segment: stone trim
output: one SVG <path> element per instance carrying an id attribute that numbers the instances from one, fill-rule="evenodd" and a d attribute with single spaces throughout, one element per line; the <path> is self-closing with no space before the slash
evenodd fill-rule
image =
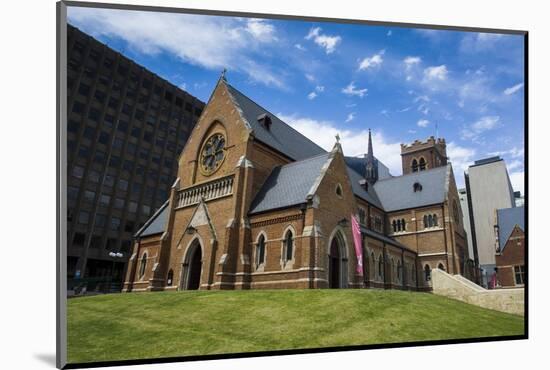
<path id="1" fill-rule="evenodd" d="M 293 221 L 301 219 L 302 215 L 303 214 L 294 214 L 296 215 L 291 215 L 277 218 L 260 221 L 252 222 L 249 224 L 253 227 L 259 227 L 271 225 L 279 223 L 281 223 Z"/>

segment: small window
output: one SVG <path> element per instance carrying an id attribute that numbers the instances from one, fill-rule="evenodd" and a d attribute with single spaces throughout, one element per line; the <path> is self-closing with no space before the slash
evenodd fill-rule
<path id="1" fill-rule="evenodd" d="M 382 255 L 379 256 L 378 265 L 378 270 L 379 278 L 382 279 L 384 278 L 384 264 Z"/>
<path id="2" fill-rule="evenodd" d="M 420 171 L 422 171 L 426 170 L 426 162 L 424 158 L 422 158 L 424 157 L 420 158 L 418 166 Z"/>
<path id="3" fill-rule="evenodd" d="M 167 286 L 172 286 L 173 280 L 173 271 L 171 268 L 168 273 L 167 280 Z"/>
<path id="4" fill-rule="evenodd" d="M 139 278 L 141 279 L 144 276 L 147 262 L 147 253 L 144 253 L 141 259 L 139 274 Z"/>
<path id="5" fill-rule="evenodd" d="M 445 268 L 443 264 L 441 263 L 438 264 L 438 269 L 444 271 L 445 271 Z"/>
<path id="6" fill-rule="evenodd" d="M 292 260 L 293 256 L 293 236 L 291 231 L 290 230 L 286 232 L 285 239 L 285 248 L 284 255 L 285 261 L 289 261 Z"/>
<path id="7" fill-rule="evenodd" d="M 428 282 L 431 280 L 431 267 L 430 269 L 429 265 L 425 265 L 424 271 L 425 281 Z"/>
<path id="8" fill-rule="evenodd" d="M 343 193 L 342 188 L 340 184 L 337 184 L 336 189 L 336 194 L 340 197 L 342 197 Z"/>
<path id="9" fill-rule="evenodd" d="M 525 269 L 524 265 L 517 265 L 519 266 L 514 266 L 515 282 L 516 285 L 521 285 L 525 284 Z"/>
<path id="10" fill-rule="evenodd" d="M 256 262 L 257 266 L 259 266 L 265 263 L 265 239 L 264 235 L 261 235 L 258 240 L 256 254 Z"/>
<path id="11" fill-rule="evenodd" d="M 418 163 L 416 159 L 413 159 L 411 167 L 412 171 L 413 172 L 417 172 L 418 170 Z"/>
<path id="12" fill-rule="evenodd" d="M 422 186 L 419 182 L 415 182 L 413 185 L 413 190 L 414 192 L 418 192 L 422 191 Z"/>

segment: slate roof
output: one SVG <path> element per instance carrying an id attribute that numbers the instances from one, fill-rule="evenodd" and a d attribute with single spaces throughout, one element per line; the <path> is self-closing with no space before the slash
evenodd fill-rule
<path id="1" fill-rule="evenodd" d="M 329 159 L 330 153 L 325 153 L 304 160 L 287 164 L 283 166 L 275 167 L 267 179 L 254 199 L 250 208 L 250 214 L 258 213 L 274 209 L 283 208 L 295 205 L 306 203 L 306 197 L 319 177 L 322 176 L 322 167 Z"/>
<path id="2" fill-rule="evenodd" d="M 241 111 L 243 117 L 254 132 L 254 137 L 259 141 L 282 153 L 292 159 L 297 161 L 312 157 L 321 154 L 326 153 L 326 151 L 261 106 L 256 103 L 232 86 L 226 83 L 228 90 Z M 272 120 L 269 130 L 258 122 L 258 117 L 263 114 L 268 114 Z"/>
<path id="3" fill-rule="evenodd" d="M 384 210 L 389 212 L 404 209 L 414 208 L 443 202 L 446 197 L 448 174 L 450 170 L 450 163 L 446 166 L 442 166 L 427 170 L 381 180 L 377 181 L 374 186 L 376 194 L 382 205 Z M 413 186 L 417 181 L 422 187 L 421 191 L 414 192 Z"/>
<path id="4" fill-rule="evenodd" d="M 499 230 L 499 243 L 500 251 L 502 252 L 505 246 L 507 241 L 511 234 L 515 226 L 518 225 L 524 231 L 524 223 L 525 211 L 523 206 L 521 207 L 517 207 L 502 209 L 497 210 L 497 218 Z"/>
<path id="5" fill-rule="evenodd" d="M 168 218 L 169 210 L 168 206 L 169 202 L 167 200 L 144 225 L 141 229 L 137 231 L 134 237 L 143 237 L 163 233 L 165 230 L 166 223 Z"/>
<path id="6" fill-rule="evenodd" d="M 376 193 L 375 188 L 371 186 L 367 192 L 360 183 L 361 180 L 364 180 L 364 177 L 348 166 L 347 168 L 348 176 L 350 180 L 354 194 L 359 197 L 365 200 L 374 206 L 378 208 L 383 210 L 382 205 Z"/>

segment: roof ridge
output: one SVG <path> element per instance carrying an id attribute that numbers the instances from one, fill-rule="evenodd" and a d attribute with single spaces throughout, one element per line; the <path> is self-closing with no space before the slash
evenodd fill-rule
<path id="1" fill-rule="evenodd" d="M 440 166 L 421 171 L 413 172 L 407 174 L 403 174 L 398 176 L 393 176 L 386 178 L 380 179 L 376 182 L 382 182 L 390 180 L 397 179 L 409 176 L 423 174 L 436 171 L 443 171 L 443 168 L 446 172 L 447 168 L 447 165 L 443 166 Z"/>
<path id="2" fill-rule="evenodd" d="M 295 165 L 296 165 L 313 160 L 318 158 L 324 156 L 330 155 L 331 152 L 328 152 L 320 154 L 310 157 L 300 160 L 288 163 L 283 165 L 277 166 L 274 168 L 278 167 L 281 168 L 285 167 L 289 167 Z"/>

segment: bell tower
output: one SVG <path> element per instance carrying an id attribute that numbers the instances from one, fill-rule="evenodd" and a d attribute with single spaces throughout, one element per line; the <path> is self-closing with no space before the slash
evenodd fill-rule
<path id="1" fill-rule="evenodd" d="M 439 138 L 435 139 L 432 135 L 424 142 L 416 140 L 411 144 L 401 144 L 401 151 L 403 174 L 427 170 L 438 167 L 447 165 L 448 157 L 447 158 L 445 138 Z"/>

